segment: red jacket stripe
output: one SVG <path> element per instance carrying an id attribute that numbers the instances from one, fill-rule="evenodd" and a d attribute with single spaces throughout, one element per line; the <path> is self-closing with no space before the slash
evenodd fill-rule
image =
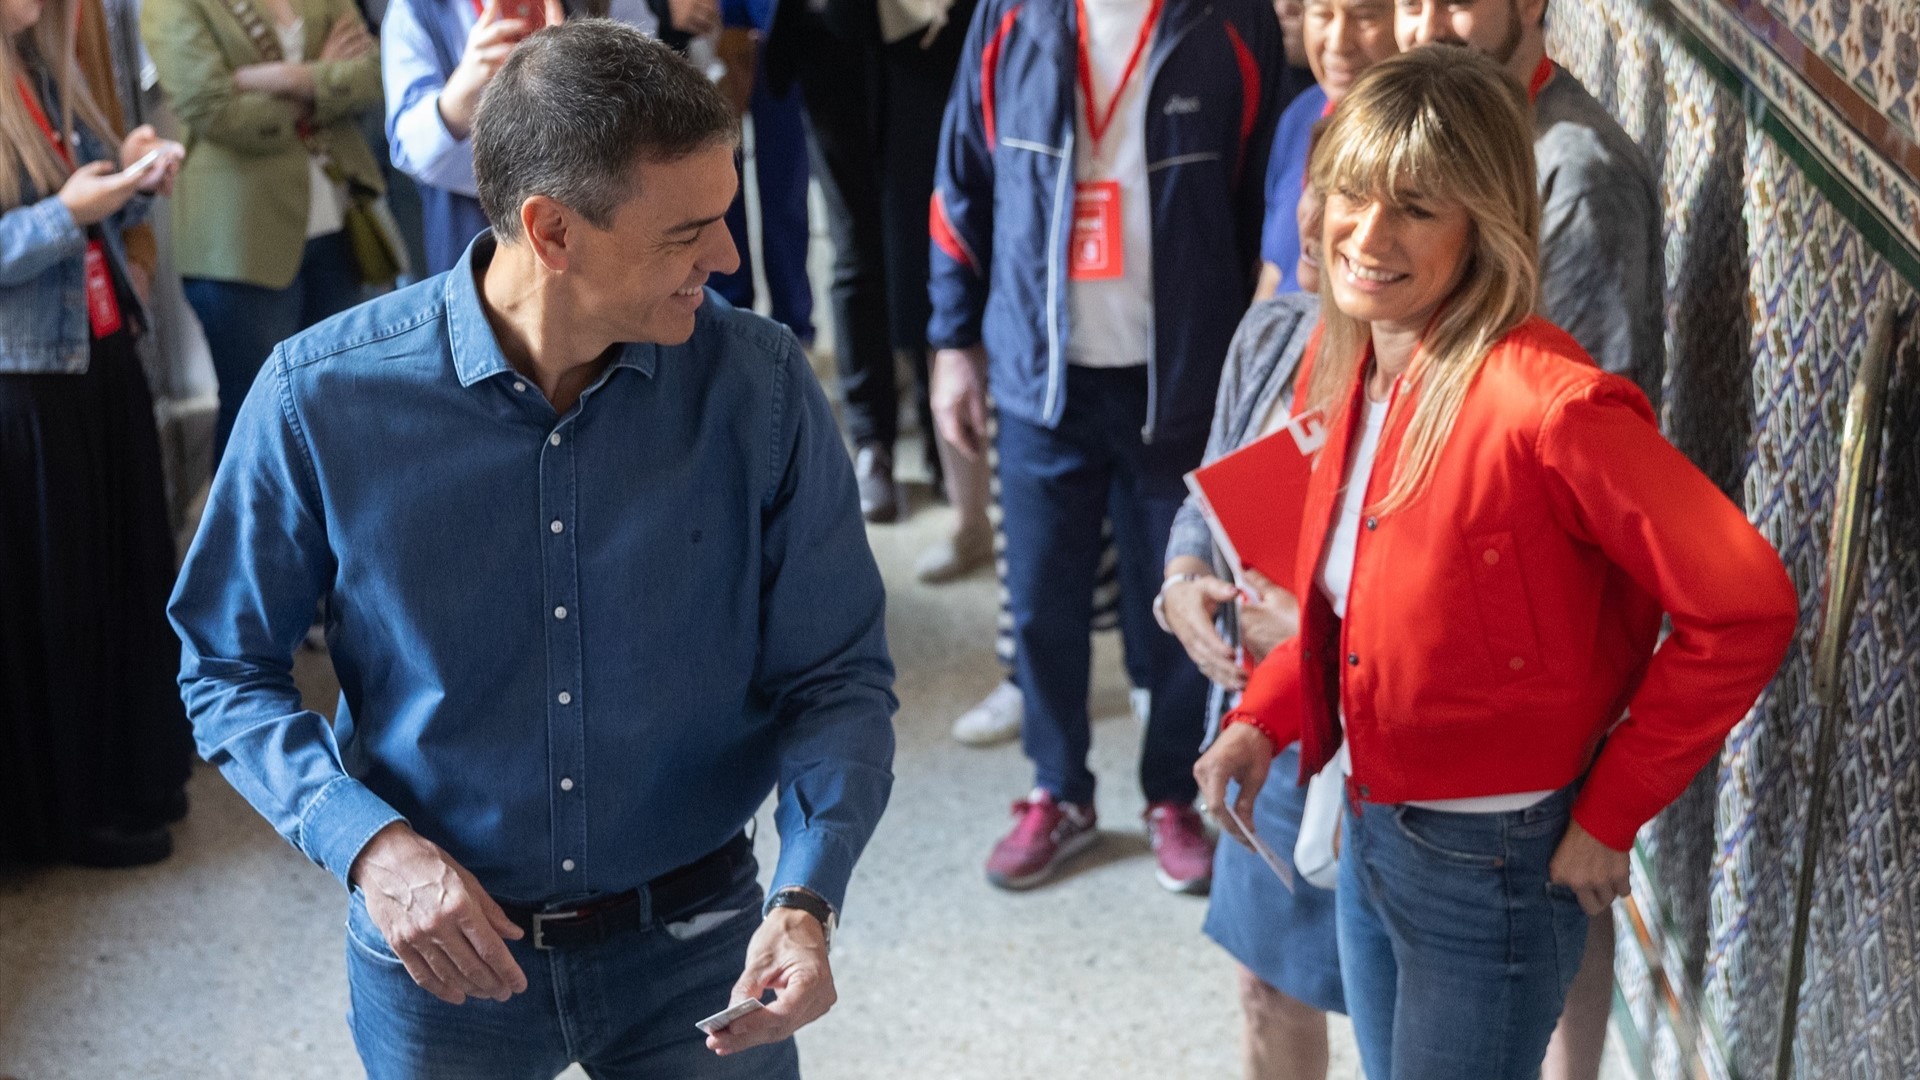
<path id="1" fill-rule="evenodd" d="M 941 192 L 936 190 L 931 197 L 929 207 L 929 228 L 932 241 L 949 258 L 977 275 L 981 272 L 977 261 L 953 227 Z"/>
<path id="2" fill-rule="evenodd" d="M 994 33 L 983 48 L 981 63 L 981 84 L 980 89 L 984 139 L 988 150 L 993 150 L 996 140 L 996 106 L 995 87 L 1000 51 L 1005 40 L 1010 34 L 1021 7 L 1016 5 L 1004 15 Z"/>
<path id="3" fill-rule="evenodd" d="M 1235 56 L 1242 84 L 1242 109 L 1239 133 L 1240 153 L 1236 161 L 1235 176 L 1239 176 L 1245 163 L 1245 153 L 1257 123 L 1262 99 L 1262 80 L 1260 70 L 1250 49 L 1233 24 L 1227 21 L 1224 26 Z"/>

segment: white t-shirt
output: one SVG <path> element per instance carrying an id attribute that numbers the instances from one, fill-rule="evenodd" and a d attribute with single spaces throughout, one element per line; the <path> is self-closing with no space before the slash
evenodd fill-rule
<path id="1" fill-rule="evenodd" d="M 344 225 L 343 194 L 327 175 L 320 155 L 309 153 L 310 193 L 307 238 L 311 239 L 340 231 Z M 291 23 L 276 25 L 285 60 L 295 63 L 305 62 L 304 19 L 296 17 Z"/>
<path id="2" fill-rule="evenodd" d="M 1352 458 L 1346 483 L 1316 581 L 1338 617 L 1345 619 L 1366 495 L 1389 407 L 1389 402 L 1374 403 L 1370 394 L 1362 394 L 1365 403 L 1364 432 Z M 1497 813 L 1525 809 L 1555 793 L 1550 790 L 1501 795 L 1442 800 L 1410 801 L 1405 805 L 1456 813 Z M 1351 775 L 1350 743 L 1343 741 L 1338 754 L 1342 775 Z"/>
<path id="3" fill-rule="evenodd" d="M 1070 333 L 1066 351 L 1069 363 L 1089 367 L 1131 367 L 1148 362 L 1153 334 L 1150 197 L 1144 129 L 1148 56 L 1143 53 L 1114 110 L 1112 121 L 1103 133 L 1097 157 L 1087 122 L 1087 104 L 1075 78 L 1075 177 L 1078 182 L 1117 181 L 1121 199 L 1120 223 L 1123 248 L 1123 276 L 1102 280 L 1069 280 L 1067 291 Z M 1089 59 L 1096 107 L 1104 112 L 1137 41 L 1151 0 L 1085 0 Z"/>

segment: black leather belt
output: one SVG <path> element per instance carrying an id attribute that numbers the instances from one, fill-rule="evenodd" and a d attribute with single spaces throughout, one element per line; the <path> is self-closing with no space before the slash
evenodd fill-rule
<path id="1" fill-rule="evenodd" d="M 540 950 L 562 949 L 598 943 L 622 931 L 643 928 L 643 909 L 638 888 L 594 898 L 571 907 L 554 910 L 499 903 L 509 920 L 526 932 L 533 947 Z M 660 875 L 646 884 L 651 900 L 651 916 L 662 922 L 675 922 L 700 911 L 734 884 L 736 872 L 752 858 L 752 843 L 744 831 L 713 852 L 693 862 Z"/>

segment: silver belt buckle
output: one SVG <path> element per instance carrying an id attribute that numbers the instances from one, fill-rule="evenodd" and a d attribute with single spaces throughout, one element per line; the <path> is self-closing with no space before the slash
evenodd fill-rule
<path id="1" fill-rule="evenodd" d="M 545 924 L 549 922 L 561 922 L 579 917 L 579 911 L 552 913 L 534 913 L 531 918 L 532 924 L 532 945 L 536 950 L 549 951 L 553 948 L 545 943 L 544 934 Z"/>

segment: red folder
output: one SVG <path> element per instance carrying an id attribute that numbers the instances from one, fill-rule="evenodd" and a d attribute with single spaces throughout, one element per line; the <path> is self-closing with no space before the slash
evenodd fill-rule
<path id="1" fill-rule="evenodd" d="M 1281 585 L 1290 583 L 1296 558 L 1306 493 L 1314 457 L 1329 437 L 1321 412 L 1312 410 L 1291 417 L 1284 427 L 1187 474 L 1185 478 L 1238 582 L 1243 582 L 1244 568 L 1251 567 Z"/>

